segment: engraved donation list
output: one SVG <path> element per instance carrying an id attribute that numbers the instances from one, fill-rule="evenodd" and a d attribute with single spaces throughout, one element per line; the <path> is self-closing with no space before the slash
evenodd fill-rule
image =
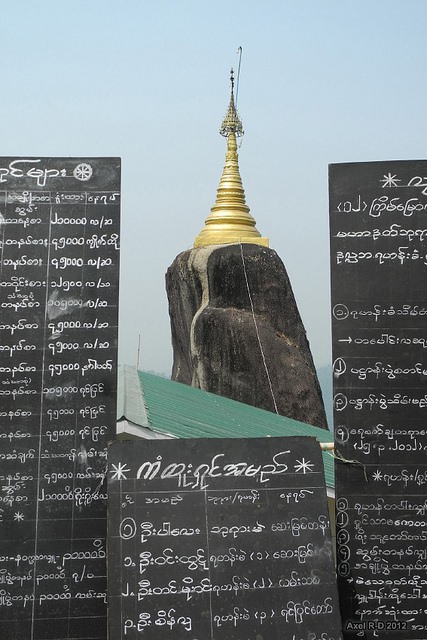
<path id="1" fill-rule="evenodd" d="M 107 442 L 115 435 L 117 327 L 119 256 L 120 160 L 116 158 L 1 158 L 0 163 L 0 240 L 2 268 L 0 286 L 0 638 L 11 640 L 63 640 L 67 639 L 106 640 L 106 478 Z"/>
<path id="2" fill-rule="evenodd" d="M 147 440 L 140 442 L 113 442 L 109 448 L 109 549 L 108 553 L 110 638 L 116 640 L 223 640 L 342 640 L 321 450 L 316 439 L 305 436 L 261 439 L 189 439 Z"/>
<path id="3" fill-rule="evenodd" d="M 427 360 L 427 161 L 395 161 L 330 165 L 330 200 L 335 453 L 338 458 L 336 466 L 338 583 L 345 638 L 387 638 L 424 640 L 427 635 Z"/>

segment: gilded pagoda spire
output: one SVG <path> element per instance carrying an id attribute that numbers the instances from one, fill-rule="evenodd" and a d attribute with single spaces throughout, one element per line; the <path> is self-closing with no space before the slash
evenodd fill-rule
<path id="1" fill-rule="evenodd" d="M 237 138 L 244 135 L 242 123 L 236 109 L 234 95 L 234 73 L 231 69 L 231 93 L 229 106 L 221 126 L 220 134 L 227 138 L 227 149 L 225 163 L 221 179 L 218 187 L 216 200 L 206 221 L 205 226 L 195 240 L 194 247 L 240 243 L 250 243 L 268 246 L 268 238 L 262 237 L 255 226 L 256 222 L 251 215 L 245 199 L 245 195 L 239 170 L 237 148 Z"/>

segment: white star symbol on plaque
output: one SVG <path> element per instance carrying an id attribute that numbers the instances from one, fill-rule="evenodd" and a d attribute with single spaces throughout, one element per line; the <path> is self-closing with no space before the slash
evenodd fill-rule
<path id="1" fill-rule="evenodd" d="M 383 188 L 387 187 L 391 188 L 392 187 L 397 187 L 398 185 L 397 183 L 401 181 L 399 178 L 398 180 L 395 173 L 395 175 L 391 175 L 390 171 L 387 175 L 384 175 L 383 179 L 379 181 L 384 183 L 383 184 Z"/>
<path id="2" fill-rule="evenodd" d="M 14 520 L 17 521 L 23 521 L 24 519 L 24 514 L 23 514 L 20 512 L 16 512 L 14 515 Z"/>
<path id="3" fill-rule="evenodd" d="M 295 464 L 294 467 L 296 472 L 302 472 L 303 474 L 314 471 L 310 467 L 314 467 L 314 464 L 309 461 L 305 461 L 305 457 L 300 460 L 295 461 L 299 464 Z"/>
<path id="4" fill-rule="evenodd" d="M 373 474 L 373 478 L 375 481 L 379 481 L 382 480 L 382 474 L 380 470 L 376 470 Z"/>
<path id="5" fill-rule="evenodd" d="M 112 474 L 112 479 L 116 479 L 120 480 L 123 479 L 127 479 L 127 477 L 125 473 L 130 471 L 130 469 L 126 467 L 126 465 L 120 462 L 116 465 L 112 463 L 112 468 L 111 472 L 113 475 Z"/>

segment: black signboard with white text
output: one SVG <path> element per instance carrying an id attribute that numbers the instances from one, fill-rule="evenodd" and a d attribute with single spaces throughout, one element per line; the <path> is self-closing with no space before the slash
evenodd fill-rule
<path id="1" fill-rule="evenodd" d="M 318 442 L 313 437 L 247 439 L 148 440 L 135 442 L 113 442 L 109 448 L 109 630 L 111 638 L 133 640 L 145 637 L 151 640 L 240 639 L 248 640 L 290 638 L 301 640 L 340 640 L 341 631 L 327 507 L 322 456 Z"/>
<path id="2" fill-rule="evenodd" d="M 427 160 L 331 165 L 329 177 L 330 197 L 334 408 L 336 454 L 344 460 L 336 464 L 338 583 L 345 638 L 378 638 L 423 639 L 427 634 L 427 609 L 424 586 L 427 580 L 427 498 L 427 429 Z"/>
<path id="3" fill-rule="evenodd" d="M 0 241 L 2 264 L 0 296 L 0 552 L 0 637 L 9 640 L 63 640 L 67 639 L 106 640 L 106 445 L 115 433 L 120 187 L 120 159 L 114 158 L 1 158 L 0 163 Z"/>

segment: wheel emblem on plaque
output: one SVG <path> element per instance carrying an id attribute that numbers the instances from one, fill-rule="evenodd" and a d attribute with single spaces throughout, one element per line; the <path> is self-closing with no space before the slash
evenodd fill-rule
<path id="1" fill-rule="evenodd" d="M 73 172 L 74 177 L 79 180 L 82 181 L 86 181 L 90 179 L 93 173 L 93 170 L 90 164 L 86 163 L 79 163 L 75 168 Z"/>

